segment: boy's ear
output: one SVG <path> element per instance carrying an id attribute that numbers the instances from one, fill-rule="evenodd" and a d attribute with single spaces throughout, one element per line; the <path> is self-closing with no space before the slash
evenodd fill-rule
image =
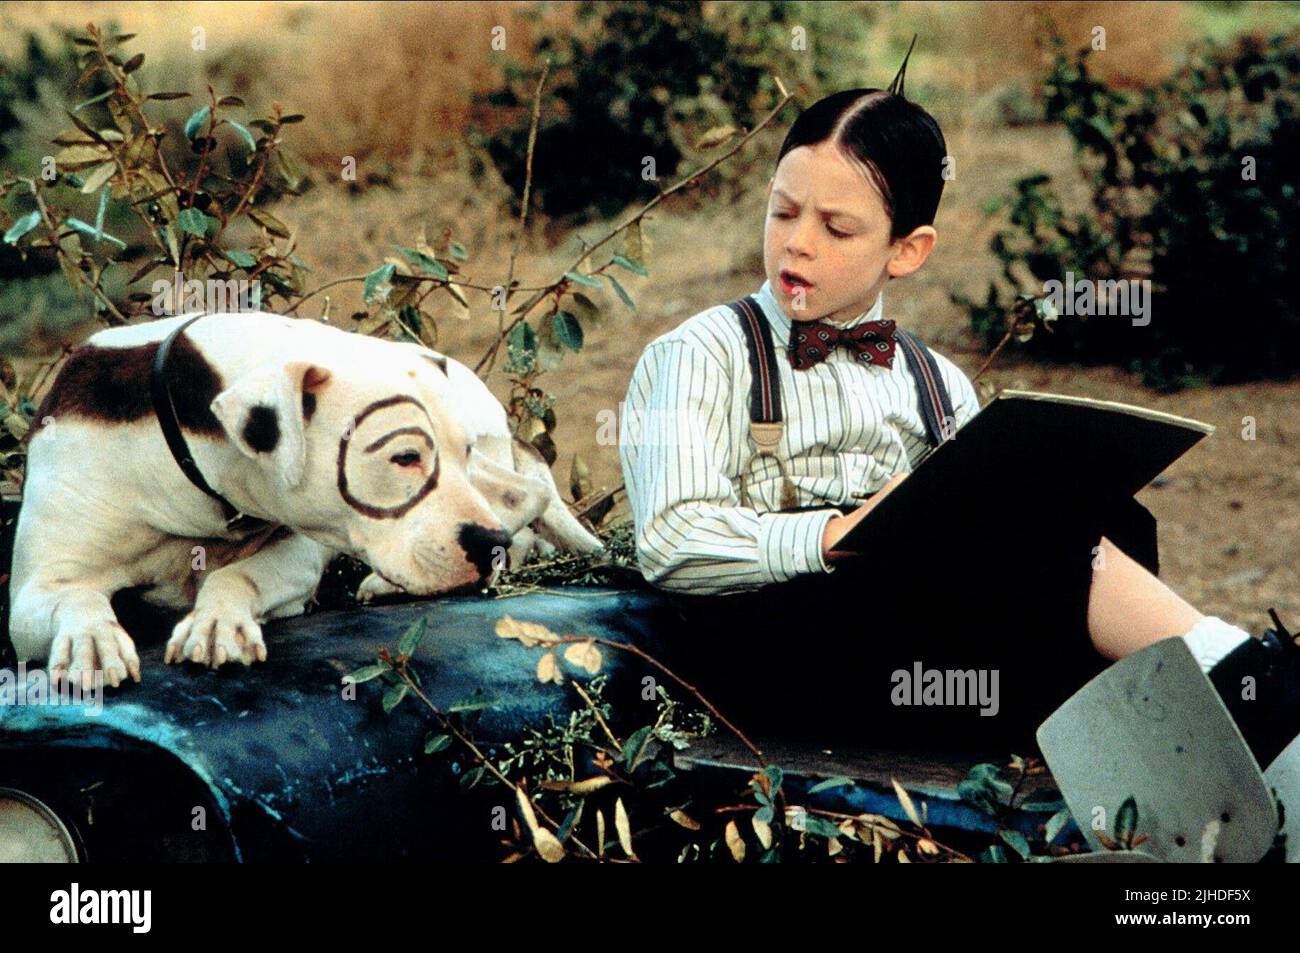
<path id="1" fill-rule="evenodd" d="M 908 235 L 896 240 L 894 253 L 887 265 L 887 271 L 891 278 L 900 278 L 911 274 L 921 267 L 932 251 L 937 240 L 937 232 L 932 226 L 924 225 L 916 228 Z"/>
<path id="2" fill-rule="evenodd" d="M 300 484 L 304 476 L 306 451 L 304 430 L 307 406 L 314 406 L 315 394 L 332 378 L 329 370 L 313 363 L 300 361 L 271 361 L 243 374 L 213 400 L 210 406 L 232 443 L 249 458 L 269 466 L 291 490 Z"/>

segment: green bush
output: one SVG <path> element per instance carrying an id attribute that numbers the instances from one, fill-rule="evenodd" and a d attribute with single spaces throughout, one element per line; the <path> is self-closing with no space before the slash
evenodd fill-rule
<path id="1" fill-rule="evenodd" d="M 871 21 L 872 12 L 855 7 L 849 15 L 836 5 L 780 0 L 741 4 L 597 2 L 577 5 L 578 28 L 571 35 L 543 37 L 523 61 L 534 64 L 549 56 L 553 65 L 543 98 L 533 166 L 533 186 L 538 206 L 549 216 L 614 216 L 630 203 L 650 200 L 694 151 L 692 143 L 708 130 L 730 125 L 751 127 L 778 99 L 773 77 L 779 77 L 788 89 L 811 95 L 827 84 L 867 85 L 867 71 L 854 53 L 856 39 Z M 482 142 L 518 199 L 523 191 L 531 104 L 538 76 L 508 62 L 506 87 L 486 98 L 489 105 L 516 109 L 517 121 Z M 653 157 L 658 183 L 642 178 L 645 157 Z M 807 50 L 791 49 L 798 29 Z"/>
<path id="2" fill-rule="evenodd" d="M 1060 50 L 1044 85 L 1047 119 L 1062 123 L 1077 146 L 1091 192 L 1091 208 L 1082 213 L 1066 211 L 1046 174 L 1025 177 L 988 211 L 1005 211 L 1008 225 L 995 234 L 989 246 L 1002 265 L 1002 281 L 991 283 L 984 303 L 953 297 L 969 309 L 974 330 L 992 344 L 1007 331 L 1016 295 L 1044 298 L 1044 283 L 1066 278 L 1151 280 L 1150 324 L 1134 327 L 1128 319 L 1102 316 L 1055 321 L 1052 333 L 1035 335 L 1020 346 L 1046 359 L 1120 364 L 1141 373 L 1146 385 L 1169 390 L 1197 382 L 1228 383 L 1264 378 L 1286 379 L 1300 370 L 1300 284 L 1293 275 L 1300 199 L 1300 31 L 1265 39 L 1246 35 L 1227 45 L 1208 44 L 1192 51 L 1187 64 L 1161 85 L 1128 96 L 1089 75 L 1086 50 L 1070 58 Z"/>
<path id="3" fill-rule="evenodd" d="M 22 139 L 25 107 L 41 103 L 53 94 L 73 97 L 79 70 L 72 41 L 73 31 L 64 30 L 49 49 L 36 33 L 27 32 L 24 37 L 22 53 L 11 58 L 0 57 L 0 163 L 12 165 L 37 162 L 47 149 L 47 143 L 28 149 Z M 106 86 L 100 81 L 86 87 L 86 96 L 101 93 Z"/>

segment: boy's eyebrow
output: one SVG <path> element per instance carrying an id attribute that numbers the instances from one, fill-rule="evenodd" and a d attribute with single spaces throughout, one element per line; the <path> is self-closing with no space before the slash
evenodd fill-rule
<path id="1" fill-rule="evenodd" d="M 861 223 L 863 219 L 846 210 L 822 207 L 817 210 L 824 215 L 845 217 Z M 774 187 L 773 192 L 781 197 L 794 204 L 798 204 L 792 197 L 779 188 Z"/>

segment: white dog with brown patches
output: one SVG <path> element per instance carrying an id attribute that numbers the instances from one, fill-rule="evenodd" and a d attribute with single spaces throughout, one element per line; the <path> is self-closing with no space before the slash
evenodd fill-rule
<path id="1" fill-rule="evenodd" d="M 97 670 L 112 685 L 140 675 L 138 651 L 109 606 L 115 591 L 139 586 L 145 602 L 190 611 L 175 627 L 164 651 L 167 663 L 188 660 L 212 665 L 266 660 L 261 621 L 302 614 L 333 554 L 350 553 L 375 570 L 361 586 L 360 599 L 403 590 L 423 596 L 491 583 L 500 569 L 521 563 L 536 546 L 595 553 L 602 545 L 569 513 L 539 452 L 511 436 L 505 411 L 481 380 L 464 365 L 428 349 L 342 331 L 319 322 L 263 313 L 187 315 L 101 331 L 69 357 L 38 410 L 30 444 L 12 568 L 10 635 L 20 661 L 48 661 L 51 675 L 90 685 Z"/>

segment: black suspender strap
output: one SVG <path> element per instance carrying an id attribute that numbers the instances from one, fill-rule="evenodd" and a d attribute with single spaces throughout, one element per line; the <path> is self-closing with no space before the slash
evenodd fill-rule
<path id="1" fill-rule="evenodd" d="M 769 324 L 755 298 L 748 296 L 727 305 L 737 317 L 745 336 L 751 371 L 750 432 L 759 456 L 768 455 L 776 461 L 783 478 L 782 509 L 788 509 L 797 506 L 797 497 L 785 463 L 777 451 L 784 429 L 777 358 Z M 934 355 L 913 333 L 896 327 L 895 336 L 898 347 L 903 353 L 915 382 L 918 403 L 932 450 L 955 434 L 956 420 L 950 397 Z M 742 505 L 751 506 L 746 484 L 746 473 L 742 472 L 740 496 Z"/>
<path id="2" fill-rule="evenodd" d="M 951 401 L 936 360 L 930 350 L 910 332 L 896 327 L 895 338 L 904 354 L 916 385 L 919 406 L 925 423 L 932 448 L 937 446 L 955 434 L 956 420 Z"/>
<path id="3" fill-rule="evenodd" d="M 785 463 L 777 451 L 784 430 L 781 396 L 777 360 L 770 327 L 758 304 L 751 295 L 741 300 L 728 303 L 728 307 L 736 314 L 746 338 L 751 368 L 751 416 L 750 432 L 759 456 L 766 455 L 774 459 L 782 475 L 782 508 L 797 507 L 797 495 Z M 740 479 L 740 500 L 742 505 L 751 506 L 747 485 L 747 474 L 742 471 Z"/>
<path id="4" fill-rule="evenodd" d="M 751 420 L 762 422 L 782 422 L 781 396 L 775 349 L 770 327 L 753 296 L 728 304 L 738 316 L 747 339 L 753 382 L 751 390 Z"/>

